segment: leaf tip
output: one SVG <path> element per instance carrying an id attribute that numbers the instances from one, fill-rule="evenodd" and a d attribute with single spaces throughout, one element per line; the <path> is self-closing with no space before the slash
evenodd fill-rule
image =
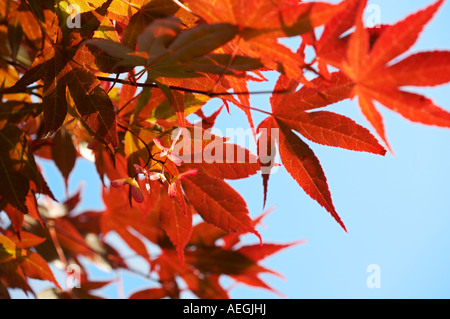
<path id="1" fill-rule="evenodd" d="M 258 237 L 260 244 L 261 247 L 263 245 L 262 236 L 255 230 L 251 232 L 256 235 Z"/>

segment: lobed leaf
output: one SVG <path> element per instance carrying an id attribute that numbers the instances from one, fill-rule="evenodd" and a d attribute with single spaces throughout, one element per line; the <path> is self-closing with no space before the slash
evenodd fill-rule
<path id="1" fill-rule="evenodd" d="M 369 130 L 361 126 L 349 118 L 332 112 L 324 111 L 317 111 L 309 113 L 301 113 L 293 114 L 290 119 L 282 118 L 278 120 L 288 127 L 298 132 L 308 139 L 319 144 L 347 149 L 349 150 L 367 152 L 385 156 L 386 151 L 379 143 Z"/>
<path id="2" fill-rule="evenodd" d="M 242 197 L 236 191 L 223 181 L 217 178 L 198 172 L 197 174 L 186 179 L 183 179 L 182 183 L 187 198 L 189 202 L 200 216 L 207 222 L 212 224 L 226 232 L 230 232 L 245 233 L 249 232 L 259 236 L 252 223 L 249 214 L 246 204 Z"/>
<path id="3" fill-rule="evenodd" d="M 346 232 L 346 228 L 336 211 L 332 201 L 331 195 L 324 172 L 319 161 L 311 149 L 287 127 L 279 121 L 276 121 L 276 125 L 280 128 L 279 141 L 279 149 L 281 159 L 285 168 L 309 196 L 315 200 L 328 211 Z"/>

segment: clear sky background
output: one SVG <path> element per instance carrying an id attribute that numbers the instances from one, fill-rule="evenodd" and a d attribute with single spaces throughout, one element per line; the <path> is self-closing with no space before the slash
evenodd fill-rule
<path id="1" fill-rule="evenodd" d="M 320 160 L 325 172 L 336 208 L 348 229 L 346 234 L 329 214 L 305 194 L 283 167 L 270 177 L 267 208 L 275 207 L 274 211 L 264 219 L 265 228 L 257 228 L 265 242 L 288 243 L 307 238 L 307 243 L 284 250 L 266 260 L 263 265 L 285 275 L 286 281 L 272 275 L 261 277 L 289 298 L 450 298 L 450 232 L 450 130 L 411 123 L 384 108 L 380 108 L 384 117 L 389 140 L 395 152 L 395 156 L 389 154 L 384 157 L 322 146 L 308 142 Z M 78 210 L 101 209 L 99 181 L 94 166 L 85 160 L 79 160 L 69 180 L 70 192 L 74 192 L 83 184 L 83 201 Z M 450 5 L 447 1 L 424 31 L 418 42 L 409 52 L 450 48 Z M 380 5 L 381 23 L 392 23 L 429 4 L 433 1 L 417 0 L 399 1 L 377 0 L 368 3 Z M 246 199 L 252 218 L 262 213 L 263 189 L 260 174 L 250 178 L 229 183 Z M 217 127 L 224 132 L 226 128 L 248 128 L 248 124 L 242 111 L 233 106 L 230 115 L 223 111 L 217 121 Z M 446 85 L 441 87 L 413 90 L 424 93 L 442 107 L 450 111 L 450 86 Z M 328 109 L 346 115 L 369 129 L 367 122 L 361 115 L 355 101 L 339 102 Z M 271 292 L 240 285 L 231 291 L 231 298 L 281 298 Z M 153 284 L 126 272 L 121 272 L 122 282 L 125 297 L 138 290 L 149 287 Z M 62 176 L 51 166 L 43 162 L 45 175 L 57 198 L 64 199 Z M 376 263 L 381 271 L 380 288 L 368 288 L 366 281 L 368 276 L 367 267 Z M 252 96 L 252 106 L 269 110 L 269 96 Z M 119 298 L 117 284 L 113 284 L 98 292 L 105 297 Z M 269 83 L 253 85 L 250 90 L 272 89 L 277 78 L 269 75 Z M 115 278 L 115 274 L 106 274 L 90 266 L 92 278 Z M 265 115 L 253 112 L 255 123 L 259 123 Z M 257 243 L 256 236 L 247 236 L 245 243 Z M 45 283 L 34 282 L 37 290 L 50 286 Z M 212 106 L 204 108 L 207 115 L 216 108 Z M 296 49 L 294 40 L 286 43 Z M 63 277 L 57 273 L 63 284 Z"/>

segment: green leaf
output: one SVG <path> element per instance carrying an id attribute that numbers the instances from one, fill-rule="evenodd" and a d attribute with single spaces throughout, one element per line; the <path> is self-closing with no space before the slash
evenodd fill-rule
<path id="1" fill-rule="evenodd" d="M 170 60 L 179 61 L 185 61 L 190 60 L 196 57 L 200 57 L 208 53 L 209 53 L 230 41 L 238 34 L 238 27 L 230 24 L 222 23 L 224 24 L 215 24 L 211 25 L 207 24 L 203 24 L 183 32 L 173 41 L 169 47 L 169 49 L 172 53 L 170 56 Z"/>
<path id="2" fill-rule="evenodd" d="M 137 66 L 142 66 L 146 65 L 147 59 L 144 57 L 136 54 L 135 51 L 121 44 L 111 40 L 103 39 L 91 39 L 84 42 L 85 45 L 92 51 L 96 58 L 96 65 L 103 71 L 109 73 L 119 73 L 124 72 L 124 69 L 133 68 Z"/>
<path id="3" fill-rule="evenodd" d="M 243 56 L 234 56 L 227 54 L 208 54 L 208 55 L 197 58 L 191 61 L 187 67 L 187 70 L 207 73 L 218 74 L 235 74 L 234 70 L 235 71 L 249 71 L 261 68 L 263 66 L 259 59 Z"/>
<path id="4" fill-rule="evenodd" d="M 184 93 L 184 116 L 186 117 L 189 115 L 195 113 L 199 109 L 204 106 L 209 99 L 206 95 L 200 95 L 189 93 Z M 148 121 L 152 122 L 163 119 L 169 121 L 173 121 L 177 120 L 177 115 L 173 107 L 169 107 L 169 100 L 167 99 L 160 104 L 152 111 L 151 116 Z"/>

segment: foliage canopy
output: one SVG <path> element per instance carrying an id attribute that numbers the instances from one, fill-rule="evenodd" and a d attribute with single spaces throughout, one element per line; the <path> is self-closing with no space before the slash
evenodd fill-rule
<path id="1" fill-rule="evenodd" d="M 150 273 L 142 276 L 153 278 L 156 285 L 127 297 L 134 298 L 178 298 L 184 289 L 201 298 L 229 298 L 229 291 L 222 286 L 220 278 L 226 275 L 239 283 L 275 291 L 258 276 L 264 273 L 278 274 L 260 264 L 265 258 L 295 244 L 265 243 L 256 229 L 267 212 L 254 219 L 250 215 L 244 198 L 226 182 L 261 174 L 265 201 L 268 195 L 269 177 L 273 165 L 282 165 L 305 192 L 328 212 L 345 231 L 345 226 L 334 206 L 325 174 L 317 157 L 305 140 L 324 145 L 383 156 L 391 150 L 377 103 L 414 122 L 450 128 L 450 114 L 427 97 L 404 88 L 442 85 L 450 81 L 450 51 L 421 52 L 403 56 L 417 40 L 422 30 L 444 3 L 440 0 L 392 25 L 365 26 L 363 16 L 367 0 L 345 0 L 336 4 L 290 0 L 268 1 L 176 0 L 11 0 L 0 2 L 0 208 L 8 218 L 7 226 L 0 228 L 0 297 L 10 298 L 9 289 L 18 288 L 31 295 L 65 298 L 98 298 L 94 291 L 110 283 L 88 278 L 84 262 L 88 261 L 112 269 L 136 270 L 104 237 L 114 232 L 139 256 L 148 262 Z M 82 156 L 92 158 L 103 186 L 104 211 L 73 213 L 80 200 L 79 192 L 58 203 L 42 173 L 36 157 L 53 161 L 67 182 L 77 159 Z M 210 132 L 219 113 L 229 111 L 232 105 L 243 111 L 258 146 L 257 155 Z M 248 82 L 266 82 L 265 71 L 276 71 L 279 76 L 270 98 L 271 110 L 267 112 L 250 105 Z M 371 127 L 367 129 L 346 116 L 325 110 L 327 106 L 348 99 L 355 99 Z M 66 269 L 73 264 L 80 268 L 80 287 L 71 289 L 56 280 L 49 264 L 58 264 Z M 42 293 L 33 291 L 28 279 L 52 281 L 56 288 Z M 296 53 L 278 41 L 287 37 L 301 37 L 301 43 Z M 222 101 L 222 106 L 208 117 L 201 108 L 213 99 Z M 252 233 L 261 241 L 258 245 L 242 245 L 241 237 Z M 252 112 L 264 112 L 268 116 L 256 126 Z M 147 242 L 158 248 L 159 254 L 149 254 Z M 277 151 L 283 163 L 274 163 Z M 312 58 L 306 56 L 307 49 L 315 53 Z M 201 119 L 194 124 L 191 114 Z M 180 278 L 186 287 L 179 287 Z"/>

